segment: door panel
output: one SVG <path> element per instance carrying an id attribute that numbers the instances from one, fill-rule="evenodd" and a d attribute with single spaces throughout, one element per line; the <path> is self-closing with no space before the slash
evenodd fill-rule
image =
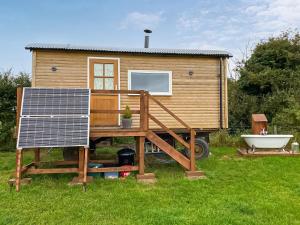
<path id="1" fill-rule="evenodd" d="M 100 90 L 113 90 L 118 89 L 118 60 L 102 59 L 90 59 L 89 63 L 90 65 L 90 74 L 89 85 L 91 89 Z M 91 110 L 118 110 L 118 94 L 106 94 L 99 96 L 91 96 Z M 118 114 L 108 113 L 91 113 L 91 126 L 118 126 Z"/>

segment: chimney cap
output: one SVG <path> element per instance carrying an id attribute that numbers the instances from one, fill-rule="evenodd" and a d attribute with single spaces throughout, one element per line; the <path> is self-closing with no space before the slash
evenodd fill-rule
<path id="1" fill-rule="evenodd" d="M 145 29 L 144 32 L 148 34 L 152 33 L 153 32 L 149 29 Z"/>

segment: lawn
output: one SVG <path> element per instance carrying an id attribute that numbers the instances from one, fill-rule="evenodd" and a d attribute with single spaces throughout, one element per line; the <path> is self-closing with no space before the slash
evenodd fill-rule
<path id="1" fill-rule="evenodd" d="M 88 186 L 87 192 L 83 192 L 80 186 L 71 187 L 67 185 L 73 175 L 54 175 L 33 176 L 33 181 L 31 185 L 23 186 L 20 193 L 10 192 L 7 181 L 14 169 L 15 157 L 13 152 L 0 153 L 0 177 L 1 181 L 0 194 L 0 224 L 157 224 L 161 225 L 182 224 L 274 224 L 282 225 L 287 224 L 300 224 L 300 158 L 281 158 L 277 157 L 267 158 L 247 159 L 238 157 L 233 148 L 213 148 L 211 157 L 202 161 L 198 161 L 198 167 L 205 171 L 207 179 L 191 181 L 184 178 L 183 170 L 176 164 L 161 165 L 157 164 L 148 165 L 147 170 L 155 173 L 158 179 L 157 183 L 153 185 L 138 184 L 133 177 L 123 180 L 108 180 L 98 179 Z"/>

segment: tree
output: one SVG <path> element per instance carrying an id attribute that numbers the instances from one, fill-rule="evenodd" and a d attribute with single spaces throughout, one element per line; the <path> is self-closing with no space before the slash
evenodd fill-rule
<path id="1" fill-rule="evenodd" d="M 282 114 L 293 115 L 288 113 L 289 110 L 294 111 L 296 104 L 300 102 L 300 37 L 299 33 L 285 32 L 277 37 L 273 37 L 259 43 L 255 47 L 251 56 L 238 66 L 237 70 L 240 78 L 229 86 L 229 112 L 233 114 L 230 116 L 230 126 L 235 126 L 238 124 L 242 124 L 246 126 L 250 126 L 250 117 L 251 113 L 265 113 L 269 121 L 275 123 Z M 300 121 L 292 120 L 297 123 L 296 126 L 300 126 Z M 274 117 L 278 119 L 273 121 Z M 255 106 L 248 105 L 255 104 Z"/>

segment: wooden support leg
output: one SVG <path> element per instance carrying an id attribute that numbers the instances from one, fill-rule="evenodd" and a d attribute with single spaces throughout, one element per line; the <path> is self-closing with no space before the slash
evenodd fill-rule
<path id="1" fill-rule="evenodd" d="M 138 182 L 147 183 L 152 184 L 150 183 L 155 183 L 156 181 L 155 175 L 152 173 L 145 173 L 144 168 L 145 167 L 144 160 L 144 151 L 145 137 L 137 137 L 137 146 L 138 152 L 139 164 L 139 174 L 137 174 L 137 180 Z"/>
<path id="2" fill-rule="evenodd" d="M 140 156 L 139 151 L 139 138 L 137 137 L 135 137 L 136 145 L 136 149 L 135 147 L 136 151 L 136 161 L 139 162 L 139 154 Z"/>
<path id="3" fill-rule="evenodd" d="M 85 185 L 87 182 L 87 170 L 89 158 L 89 154 L 87 153 L 89 153 L 89 149 L 88 148 L 84 148 L 84 161 L 83 176 L 83 184 Z"/>
<path id="4" fill-rule="evenodd" d="M 40 148 L 36 148 L 38 149 L 35 149 L 34 154 L 35 157 L 34 158 L 35 167 L 37 167 L 38 163 L 39 165 L 40 159 Z"/>
<path id="5" fill-rule="evenodd" d="M 17 149 L 16 152 L 16 191 L 19 192 L 20 190 L 21 178 L 22 174 L 21 169 L 22 171 L 22 149 Z"/>
<path id="6" fill-rule="evenodd" d="M 83 179 L 84 175 L 84 168 L 85 158 L 84 160 L 85 156 L 85 149 L 81 148 L 80 147 L 79 154 L 79 163 L 78 161 L 79 165 L 78 166 L 79 170 L 78 179 L 81 180 Z"/>
<path id="7" fill-rule="evenodd" d="M 195 159 L 195 134 L 193 130 L 191 130 L 190 135 L 190 171 L 194 171 L 196 170 Z"/>
<path id="8" fill-rule="evenodd" d="M 139 175 L 144 175 L 144 149 L 145 137 L 138 137 L 138 147 L 139 157 L 138 155 L 139 161 Z"/>

